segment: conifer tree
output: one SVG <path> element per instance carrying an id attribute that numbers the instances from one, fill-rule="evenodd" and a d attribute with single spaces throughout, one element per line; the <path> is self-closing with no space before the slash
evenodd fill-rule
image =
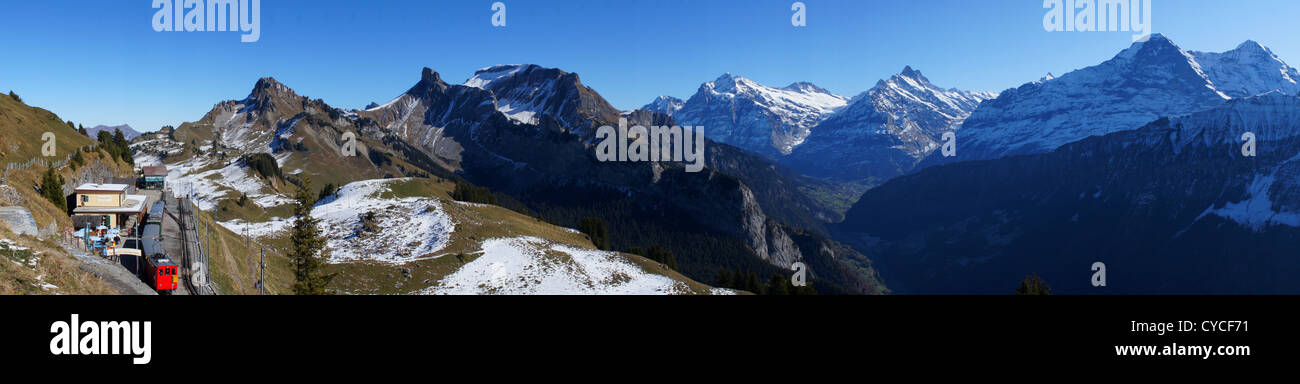
<path id="1" fill-rule="evenodd" d="M 769 295 L 790 295 L 789 279 L 783 275 L 778 273 L 771 276 L 764 290 L 764 294 Z"/>
<path id="2" fill-rule="evenodd" d="M 581 232 L 587 234 L 598 249 L 605 250 L 610 250 L 610 245 L 608 227 L 604 221 L 598 218 L 590 217 L 586 217 L 581 220 L 577 229 Z"/>
<path id="3" fill-rule="evenodd" d="M 1035 273 L 1026 277 L 1021 283 L 1016 292 L 1017 295 L 1051 295 L 1051 287 L 1040 277 Z"/>
<path id="4" fill-rule="evenodd" d="M 52 168 L 48 168 L 42 178 L 40 185 L 41 196 L 48 200 L 62 211 L 67 211 L 67 204 L 65 196 L 63 194 L 63 186 L 65 179 Z"/>
<path id="5" fill-rule="evenodd" d="M 291 234 L 291 247 L 289 255 L 294 267 L 295 278 L 294 291 L 296 295 L 326 295 L 326 287 L 336 274 L 325 274 L 321 269 L 324 264 L 324 258 L 320 253 L 326 243 L 317 226 L 319 220 L 311 216 L 311 212 L 314 201 L 313 196 L 310 192 L 310 180 L 308 179 L 297 190 L 295 194 L 296 203 L 294 209 L 295 220 Z"/>
<path id="6" fill-rule="evenodd" d="M 723 288 L 734 288 L 734 279 L 731 272 L 724 268 L 719 267 L 718 274 L 718 281 L 717 286 Z"/>

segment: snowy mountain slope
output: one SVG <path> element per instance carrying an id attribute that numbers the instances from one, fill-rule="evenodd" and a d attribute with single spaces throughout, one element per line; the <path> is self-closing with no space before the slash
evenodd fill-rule
<path id="1" fill-rule="evenodd" d="M 693 126 L 703 126 L 705 134 L 711 139 L 775 158 L 789 154 L 809 136 L 812 128 L 836 111 L 847 105 L 848 99 L 807 83 L 796 83 L 783 88 L 771 88 L 742 77 L 725 74 L 715 80 L 703 84 L 694 96 L 687 100 L 681 108 L 672 115 L 679 124 Z"/>
<path id="2" fill-rule="evenodd" d="M 215 209 L 222 200 L 237 199 L 244 195 L 255 205 L 262 208 L 270 208 L 292 203 L 289 197 L 275 190 L 273 186 L 253 173 L 245 166 L 236 161 L 220 166 L 201 158 L 192 158 L 184 162 L 168 164 L 167 183 L 180 193 L 193 193 L 194 200 L 201 209 L 208 210 Z M 161 165 L 155 157 L 140 156 L 138 165 Z"/>
<path id="3" fill-rule="evenodd" d="M 495 97 L 498 110 L 514 120 L 529 124 L 537 124 L 537 115 L 548 115 L 558 119 L 561 125 L 585 132 L 593 117 L 616 119 L 620 112 L 608 104 L 598 93 L 582 84 L 578 75 L 560 70 L 530 65 L 502 65 L 481 69 L 463 84 L 467 86 L 491 91 Z"/>
<path id="4" fill-rule="evenodd" d="M 685 105 L 685 101 L 682 100 L 675 97 L 663 95 L 657 98 L 652 102 L 642 107 L 641 110 L 644 110 L 659 113 L 671 117 L 681 110 Z"/>
<path id="5" fill-rule="evenodd" d="M 1300 137 L 1300 97 L 1274 92 L 1255 97 L 1233 100 L 1223 107 L 1172 119 L 1168 123 L 1169 137 L 1175 153 L 1194 152 L 1201 148 L 1240 148 L 1244 143 L 1242 136 L 1248 132 L 1255 135 L 1258 144 L 1256 149 L 1266 160 L 1255 165 L 1248 176 L 1249 182 L 1245 187 L 1245 196 L 1238 201 L 1231 199 L 1219 201 L 1207 209 L 1198 220 L 1206 215 L 1216 215 L 1236 222 L 1255 231 L 1263 231 L 1273 226 L 1300 227 L 1300 172 L 1300 147 L 1284 145 Z M 1155 123 L 1152 128 L 1166 126 Z"/>
<path id="6" fill-rule="evenodd" d="M 1190 52 L 1218 90 L 1233 98 L 1247 97 L 1277 91 L 1293 95 L 1300 92 L 1300 72 L 1285 63 L 1269 49 L 1254 41 L 1246 41 L 1233 50 L 1221 53 L 1199 52 Z"/>
<path id="7" fill-rule="evenodd" d="M 1170 118 L 1171 136 L 1175 150 L 1179 152 L 1190 146 L 1201 146 L 1234 145 L 1243 143 L 1241 136 L 1247 132 L 1253 133 L 1259 142 L 1271 142 L 1282 141 L 1300 135 L 1300 98 L 1295 94 L 1287 94 L 1276 91 L 1256 96 L 1232 100 L 1217 108 L 1178 117 Z M 1281 150 L 1281 148 L 1268 148 L 1272 150 Z"/>
<path id="8" fill-rule="evenodd" d="M 942 133 L 953 131 L 984 101 L 994 98 L 997 94 L 941 88 L 933 84 L 920 72 L 908 66 L 900 73 L 880 82 L 870 90 L 855 97 L 847 106 L 815 127 L 805 143 L 783 161 L 808 175 L 866 184 L 875 184 L 909 171 L 919 161 L 939 148 Z"/>
<path id="9" fill-rule="evenodd" d="M 1292 276 L 1300 271 L 1293 244 L 1300 235 L 1300 96 L 1275 93 L 1230 100 L 1210 110 L 1155 121 L 1138 128 L 1072 142 L 1048 153 L 960 163 L 926 169 L 868 191 L 849 212 L 836 237 L 884 260 L 882 271 L 894 290 L 912 293 L 1005 293 L 1028 273 L 1037 272 L 1059 293 L 1102 293 L 1077 275 L 1093 262 L 1104 262 L 1113 273 L 1106 293 L 1300 293 L 1300 286 Z M 1242 156 L 1242 136 L 1249 131 L 1257 136 L 1257 157 Z"/>
<path id="10" fill-rule="evenodd" d="M 1249 42 L 1231 51 L 1219 54 L 1187 52 L 1164 36 L 1156 34 L 1147 42 L 1137 43 L 1102 64 L 1072 72 L 1050 80 L 1030 83 L 1008 91 L 977 109 L 965 122 L 957 135 L 958 153 L 954 159 L 932 155 L 926 165 L 957 161 L 975 160 L 1050 151 L 1064 144 L 1091 136 L 1137 128 L 1161 116 L 1180 115 L 1213 108 L 1234 97 L 1249 96 L 1273 90 L 1296 93 L 1295 71 L 1257 43 Z"/>

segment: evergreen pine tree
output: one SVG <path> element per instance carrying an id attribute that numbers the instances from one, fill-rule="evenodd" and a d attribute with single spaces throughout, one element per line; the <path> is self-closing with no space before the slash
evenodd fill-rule
<path id="1" fill-rule="evenodd" d="M 718 281 L 717 286 L 721 288 L 734 288 L 734 279 L 730 271 L 724 268 L 719 267 L 718 274 Z"/>
<path id="2" fill-rule="evenodd" d="M 677 264 L 676 259 L 673 253 L 658 245 L 654 245 L 648 249 L 647 253 L 645 256 L 655 261 L 666 265 L 670 269 L 677 270 Z"/>
<path id="3" fill-rule="evenodd" d="M 67 212 L 67 205 L 66 198 L 63 194 L 63 186 L 65 179 L 52 168 L 48 168 L 42 178 L 40 185 L 41 196 L 63 211 Z"/>
<path id="4" fill-rule="evenodd" d="M 790 293 L 789 280 L 783 275 L 778 273 L 772 275 L 764 289 L 764 294 L 769 295 L 789 295 Z"/>
<path id="5" fill-rule="evenodd" d="M 751 292 L 756 294 L 761 293 L 761 287 L 758 281 L 757 275 L 753 271 L 749 271 L 745 273 L 744 284 L 744 290 Z"/>
<path id="6" fill-rule="evenodd" d="M 11 90 L 9 93 L 9 96 L 19 103 L 23 103 L 22 99 Z"/>
<path id="7" fill-rule="evenodd" d="M 317 201 L 321 201 L 334 195 L 338 193 L 338 188 L 334 183 L 329 183 L 322 189 L 318 197 L 317 196 Z"/>
<path id="8" fill-rule="evenodd" d="M 604 221 L 598 218 L 590 217 L 585 217 L 580 222 L 577 229 L 581 232 L 587 234 L 598 249 L 605 250 L 610 250 L 610 245 L 608 227 Z"/>
<path id="9" fill-rule="evenodd" d="M 294 267 L 296 282 L 293 287 L 296 295 L 321 295 L 326 294 L 326 287 L 336 275 L 323 273 L 321 269 L 324 264 L 324 258 L 320 253 L 326 243 L 317 226 L 319 220 L 311 216 L 311 211 L 314 201 L 310 189 L 310 180 L 308 179 L 297 190 L 295 194 L 296 203 L 294 208 L 295 222 L 292 229 L 291 238 L 292 243 L 289 255 Z"/>
<path id="10" fill-rule="evenodd" d="M 1024 279 L 1016 291 L 1016 295 L 1051 295 L 1051 287 L 1040 277 L 1035 272 Z"/>
<path id="11" fill-rule="evenodd" d="M 83 165 L 84 165 L 84 158 L 81 151 L 79 150 L 75 151 L 71 159 L 72 170 L 76 171 L 75 170 Z"/>

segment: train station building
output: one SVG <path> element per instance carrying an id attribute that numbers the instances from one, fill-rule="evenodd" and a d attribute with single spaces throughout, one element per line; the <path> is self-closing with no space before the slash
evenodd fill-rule
<path id="1" fill-rule="evenodd" d="M 96 222 L 109 228 L 119 228 L 134 217 L 138 220 L 146 213 L 147 196 L 128 194 L 129 185 L 121 184 L 83 184 L 75 189 L 75 198 L 76 206 L 73 212 L 74 219 L 78 222 Z M 100 220 L 95 220 L 96 216 Z"/>
<path id="2" fill-rule="evenodd" d="M 166 179 L 168 172 L 167 167 L 160 165 L 156 166 L 146 166 L 141 168 L 141 181 L 140 179 L 141 188 L 148 189 L 152 189 L 161 190 L 166 188 Z"/>

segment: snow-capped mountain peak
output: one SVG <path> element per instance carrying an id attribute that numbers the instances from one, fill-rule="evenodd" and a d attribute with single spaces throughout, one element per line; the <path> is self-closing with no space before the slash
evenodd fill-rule
<path id="1" fill-rule="evenodd" d="M 704 85 L 713 91 L 719 93 L 726 93 L 733 94 L 754 91 L 759 91 L 765 87 L 747 78 L 726 73 L 713 81 Z"/>
<path id="2" fill-rule="evenodd" d="M 496 98 L 498 110 L 514 121 L 527 124 L 538 124 L 541 115 L 555 117 L 564 128 L 586 132 L 590 116 L 598 116 L 615 122 L 620 112 L 609 105 L 598 93 L 582 84 L 578 74 L 532 64 L 500 65 L 482 69 L 464 83 L 465 86 L 491 91 Z"/>
<path id="3" fill-rule="evenodd" d="M 685 102 L 683 100 L 670 96 L 664 95 L 657 98 L 652 102 L 642 107 L 641 109 L 653 112 L 661 113 L 668 116 L 672 116 L 684 107 Z"/>
<path id="4" fill-rule="evenodd" d="M 875 183 L 901 174 L 909 170 L 918 161 L 939 147 L 938 141 L 943 133 L 954 130 L 984 101 L 994 98 L 997 94 L 986 92 L 973 92 L 937 87 L 917 69 L 907 66 L 901 72 L 878 82 L 872 89 L 853 98 L 848 105 L 814 128 L 805 145 L 797 148 L 786 162 L 807 174 L 856 182 Z"/>
<path id="5" fill-rule="evenodd" d="M 805 93 L 814 93 L 833 94 L 826 90 L 811 83 L 807 82 L 797 82 L 780 89 L 784 90 Z"/>
<path id="6" fill-rule="evenodd" d="M 848 98 L 840 96 L 807 82 L 798 82 L 782 88 L 769 87 L 744 77 L 726 73 L 713 81 L 702 84 L 696 94 L 684 103 L 672 116 L 682 125 L 703 126 L 705 134 L 715 140 L 773 157 L 786 155 L 803 142 L 810 133 L 811 128 L 847 104 Z"/>
<path id="7" fill-rule="evenodd" d="M 1111 59 L 1098 65 L 1071 72 L 1049 81 L 1037 81 L 1005 92 L 997 99 L 984 104 L 964 124 L 957 138 L 963 149 L 955 161 L 977 160 L 1050 151 L 1067 143 L 1089 137 L 1138 128 L 1162 116 L 1177 116 L 1213 108 L 1233 98 L 1253 96 L 1275 90 L 1290 94 L 1300 91 L 1295 80 L 1299 74 L 1258 43 L 1247 42 L 1230 51 L 1219 53 L 1188 52 L 1163 35 L 1156 34 L 1148 41 L 1134 44 Z M 935 158 L 935 162 L 954 161 Z"/>
<path id="8" fill-rule="evenodd" d="M 909 105 L 914 107 L 920 106 L 943 113 L 952 119 L 961 120 L 970 114 L 982 101 L 996 97 L 996 93 L 982 92 L 968 92 L 955 89 L 945 89 L 934 85 L 919 71 L 907 66 L 899 73 L 877 83 L 874 88 L 855 98 L 855 103 L 862 99 L 875 99 L 878 109 L 888 109 L 892 106 Z"/>
<path id="9" fill-rule="evenodd" d="M 915 70 L 908 64 L 898 75 L 903 77 L 915 79 L 929 81 L 923 75 L 920 71 Z"/>
<path id="10" fill-rule="evenodd" d="M 1273 54 L 1271 50 L 1259 43 L 1253 40 L 1246 40 L 1246 41 L 1238 45 L 1235 50 L 1242 51 L 1261 51 L 1269 54 Z"/>
<path id="11" fill-rule="evenodd" d="M 1236 98 L 1253 96 L 1273 91 L 1280 91 L 1293 94 L 1300 91 L 1300 72 L 1288 65 L 1266 47 L 1252 40 L 1248 40 L 1232 50 L 1221 53 L 1191 52 L 1191 54 L 1213 81 L 1217 89 L 1229 96 Z"/>

